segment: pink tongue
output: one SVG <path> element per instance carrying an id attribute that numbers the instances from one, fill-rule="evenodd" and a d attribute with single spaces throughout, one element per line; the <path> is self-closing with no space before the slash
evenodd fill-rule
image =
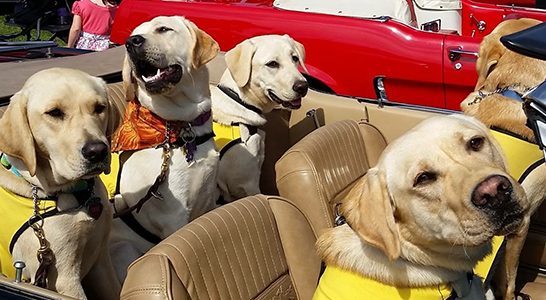
<path id="1" fill-rule="evenodd" d="M 290 102 L 291 104 L 296 106 L 301 105 L 301 99 L 296 99 L 298 100 L 294 100 Z"/>

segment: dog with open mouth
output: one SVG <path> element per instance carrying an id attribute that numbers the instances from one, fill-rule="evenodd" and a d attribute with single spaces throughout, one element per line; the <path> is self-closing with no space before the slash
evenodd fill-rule
<path id="1" fill-rule="evenodd" d="M 216 56 L 219 50 L 217 43 L 193 23 L 182 17 L 160 17 L 155 18 L 136 27 L 126 42 L 127 53 L 124 64 L 123 75 L 128 103 L 124 120 L 113 139 L 112 150 L 120 153 L 120 177 L 105 179 L 116 184 L 111 185 L 115 190 L 111 192 L 117 217 L 114 222 L 111 253 L 120 279 L 125 278 L 127 266 L 154 245 L 193 219 L 215 207 L 217 191 L 216 184 L 218 157 L 213 140 L 209 75 L 205 64 Z"/>
<path id="2" fill-rule="evenodd" d="M 258 128 L 266 123 L 265 114 L 277 108 L 288 109 L 299 109 L 303 98 L 308 92 L 308 83 L 298 69 L 300 66 L 304 68 L 305 51 L 304 46 L 287 35 L 265 35 L 247 39 L 225 54 L 227 67 L 217 87 L 212 88 L 212 107 L 216 140 L 220 150 L 220 157 L 218 183 L 223 200 L 229 202 L 243 197 L 260 193 L 259 185 L 261 169 L 264 158 L 264 147 L 265 133 Z"/>

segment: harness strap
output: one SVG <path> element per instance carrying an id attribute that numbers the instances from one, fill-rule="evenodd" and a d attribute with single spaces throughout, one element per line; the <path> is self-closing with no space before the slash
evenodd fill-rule
<path id="1" fill-rule="evenodd" d="M 139 223 L 133 215 L 132 213 L 128 213 L 123 215 L 122 216 L 121 214 L 120 219 L 136 233 L 143 238 L 149 242 L 155 245 L 161 242 L 161 238 L 150 232 Z"/>
<path id="2" fill-rule="evenodd" d="M 545 163 L 545 159 L 543 158 L 535 162 L 527 168 L 518 180 L 518 183 L 522 184 L 529 174 L 533 171 L 540 166 Z"/>
<path id="3" fill-rule="evenodd" d="M 227 87 L 220 85 L 216 86 L 225 94 L 230 98 L 239 104 L 248 109 L 260 115 L 264 114 L 263 113 L 262 110 L 254 106 L 243 101 L 237 93 L 233 90 Z"/>
<path id="4" fill-rule="evenodd" d="M 114 218 L 116 218 L 129 213 L 135 210 L 138 214 L 142 207 L 152 196 L 157 198 L 161 198 L 159 191 L 158 193 L 159 186 L 163 183 L 166 178 L 167 173 L 168 169 L 168 162 L 171 156 L 170 152 L 171 146 L 168 144 L 164 144 L 162 148 L 163 148 L 163 160 L 160 173 L 156 178 L 154 182 L 147 191 L 144 197 L 139 200 L 136 205 L 127 208 L 119 212 L 114 212 Z M 201 136 L 196 137 L 194 141 L 195 146 L 202 144 L 214 137 L 214 135 L 212 132 Z M 118 191 L 121 169 L 118 174 L 118 182 L 116 186 L 116 190 Z"/>
<path id="5" fill-rule="evenodd" d="M 226 152 L 236 145 L 243 142 L 241 138 L 237 138 L 237 139 L 232 140 L 229 142 L 220 150 L 219 155 L 219 159 L 223 159 L 222 158 Z M 238 123 L 233 123 L 230 125 L 235 126 L 239 126 L 243 125 L 248 128 L 249 132 L 250 137 L 251 136 L 258 133 L 258 127 L 256 126 L 246 124 L 237 122 Z"/>
<path id="6" fill-rule="evenodd" d="M 223 159 L 222 158 L 226 152 L 234 146 L 242 142 L 241 138 L 237 138 L 237 139 L 232 140 L 229 142 L 220 150 L 219 155 L 219 159 Z"/>

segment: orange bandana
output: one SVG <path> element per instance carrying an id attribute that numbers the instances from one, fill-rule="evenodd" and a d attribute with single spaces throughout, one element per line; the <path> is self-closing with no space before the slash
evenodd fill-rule
<path id="1" fill-rule="evenodd" d="M 114 152 L 143 149 L 156 147 L 166 142 L 175 146 L 180 143 L 180 136 L 182 131 L 191 130 L 189 125 L 198 126 L 203 125 L 211 116 L 210 111 L 203 113 L 191 122 L 179 121 L 166 121 L 141 105 L 137 99 L 129 102 L 122 124 L 115 133 L 112 139 L 112 151 Z M 177 146 L 189 146 L 183 143 Z"/>

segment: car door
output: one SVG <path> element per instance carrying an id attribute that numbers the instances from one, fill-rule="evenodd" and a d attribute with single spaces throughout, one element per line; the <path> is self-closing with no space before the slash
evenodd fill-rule
<path id="1" fill-rule="evenodd" d="M 474 88 L 477 80 L 476 63 L 479 47 L 480 39 L 456 35 L 445 35 L 443 55 L 443 71 L 445 95 L 446 109 L 460 110 L 459 104 Z"/>

